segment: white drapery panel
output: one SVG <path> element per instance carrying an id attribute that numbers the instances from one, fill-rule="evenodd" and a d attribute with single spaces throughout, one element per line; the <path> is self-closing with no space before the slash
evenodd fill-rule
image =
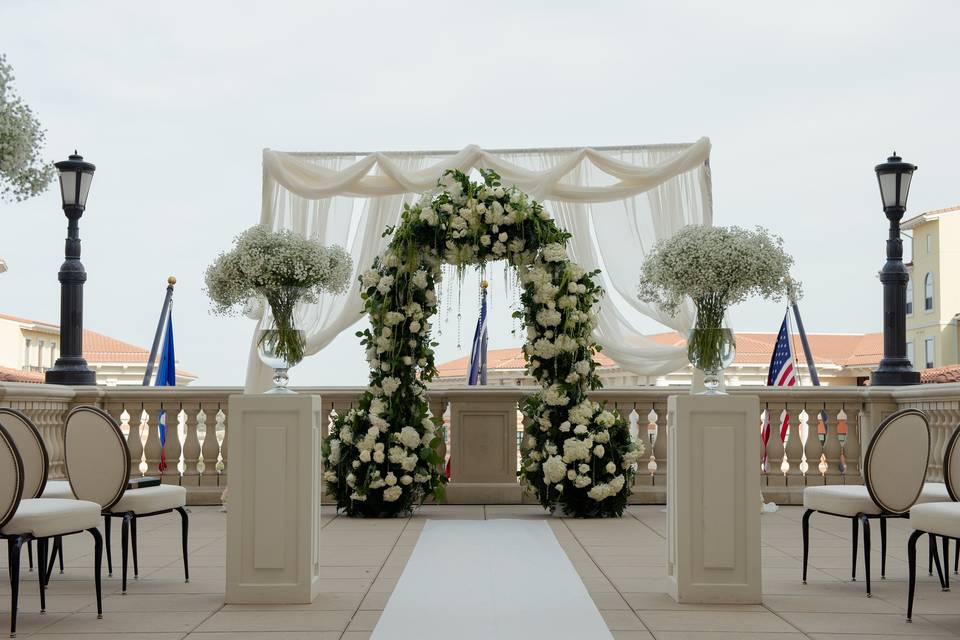
<path id="1" fill-rule="evenodd" d="M 601 268 L 607 293 L 599 310 L 595 337 L 606 353 L 628 371 L 653 377 L 685 366 L 685 350 L 644 337 L 630 316 L 645 315 L 684 333 L 693 325 L 690 309 L 673 318 L 635 299 L 640 262 L 657 239 L 668 237 L 685 224 L 712 224 L 712 210 L 708 138 L 691 144 L 604 148 L 516 150 L 487 151 L 472 145 L 458 152 L 341 153 L 288 153 L 265 150 L 263 157 L 263 201 L 261 223 L 276 229 L 293 229 L 325 244 L 345 246 L 355 261 L 350 289 L 340 296 L 324 295 L 306 311 L 307 355 L 317 353 L 339 334 L 361 319 L 362 307 L 356 275 L 369 267 L 390 238 L 380 238 L 385 227 L 397 222 L 403 203 L 415 201 L 420 193 L 433 189 L 443 170 L 485 168 L 498 171 L 506 185 L 515 185 L 540 201 L 572 235 L 570 255 L 587 269 Z M 254 339 L 249 360 L 246 391 L 257 392 L 269 387 L 271 371 L 257 358 Z"/>

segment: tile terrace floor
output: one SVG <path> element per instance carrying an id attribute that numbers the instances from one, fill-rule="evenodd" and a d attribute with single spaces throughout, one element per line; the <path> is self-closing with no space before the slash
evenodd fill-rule
<path id="1" fill-rule="evenodd" d="M 427 519 L 543 518 L 534 506 L 426 506 L 413 518 L 394 520 L 355 520 L 336 516 L 323 523 L 322 592 L 312 605 L 235 606 L 224 604 L 225 514 L 215 507 L 191 508 L 191 583 L 184 584 L 179 553 L 179 519 L 174 516 L 149 517 L 140 523 L 140 579 L 131 583 L 127 595 L 121 597 L 119 577 L 104 578 L 104 619 L 96 620 L 91 578 L 92 546 L 89 535 L 69 537 L 66 547 L 66 574 L 53 576 L 48 594 L 48 612 L 40 616 L 35 574 L 24 572 L 18 637 L 49 638 L 195 640 L 360 640 L 369 637 Z M 911 637 L 928 639 L 960 636 L 960 593 L 941 593 L 936 579 L 920 572 L 915 619 L 911 625 L 904 622 L 906 587 L 905 542 L 910 522 L 891 520 L 887 580 L 874 582 L 874 598 L 866 599 L 862 582 L 849 583 L 850 526 L 847 520 L 814 515 L 811 542 L 811 566 L 808 586 L 800 585 L 800 507 L 790 507 L 762 516 L 764 595 L 762 606 L 678 606 L 665 593 L 665 514 L 661 506 L 633 506 L 623 519 L 599 521 L 549 519 L 549 523 L 580 575 L 617 640 L 743 639 L 790 640 L 801 638 L 859 640 Z M 0 633 L 9 629 L 9 587 L 5 579 L 0 587 Z M 439 607 L 465 606 L 440 600 Z M 878 553 L 872 563 L 878 573 Z"/>

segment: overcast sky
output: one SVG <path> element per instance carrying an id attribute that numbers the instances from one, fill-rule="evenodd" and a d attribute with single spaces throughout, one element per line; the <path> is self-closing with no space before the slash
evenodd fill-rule
<path id="1" fill-rule="evenodd" d="M 202 288 L 203 269 L 236 233 L 259 220 L 262 148 L 320 151 L 460 148 L 471 143 L 489 147 L 578 146 L 682 142 L 711 137 L 715 224 L 765 225 L 784 237 L 807 293 L 801 307 L 808 332 L 880 331 L 882 294 L 878 279 L 886 231 L 873 167 L 895 149 L 918 166 L 907 215 L 960 203 L 959 4 L 950 2 L 516 2 L 149 2 L 0 2 L 0 47 L 16 71 L 16 88 L 47 128 L 47 156 L 59 161 L 76 148 L 98 167 L 81 230 L 87 272 L 85 327 L 149 347 L 168 275 L 178 276 L 174 321 L 180 366 L 200 374 L 199 384 L 242 384 L 251 329 L 250 320 L 212 318 Z M 59 316 L 59 269 L 66 225 L 55 189 L 23 204 L 0 204 L 0 254 L 10 267 L 0 278 L 0 311 L 56 323 Z M 366 381 L 362 352 L 351 331 L 292 372 L 296 384 L 360 384 Z M 733 309 L 734 329 L 774 332 L 783 316 L 779 304 L 755 302 Z M 513 345 L 503 304 L 494 308 L 491 348 Z M 452 326 L 441 337 L 438 362 L 461 356 Z M 463 328 L 465 346 L 477 311 L 465 302 Z"/>

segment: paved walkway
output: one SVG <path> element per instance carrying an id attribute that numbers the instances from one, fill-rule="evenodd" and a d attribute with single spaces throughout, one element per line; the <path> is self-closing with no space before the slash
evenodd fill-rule
<path id="1" fill-rule="evenodd" d="M 100 640 L 136 637 L 151 640 L 360 640 L 368 638 L 409 556 L 427 518 L 543 518 L 537 506 L 427 506 L 413 518 L 397 520 L 355 520 L 335 516 L 323 524 L 322 593 L 312 605 L 268 606 L 226 606 L 223 602 L 225 547 L 225 514 L 213 507 L 191 508 L 191 583 L 183 583 L 179 552 L 179 520 L 175 515 L 146 518 L 140 524 L 140 579 L 131 583 L 126 596 L 120 596 L 118 574 L 105 580 L 104 619 L 96 620 L 90 571 L 93 545 L 88 535 L 67 538 L 65 575 L 54 575 L 48 593 L 48 613 L 40 616 L 35 574 L 24 572 L 18 637 Z M 679 606 L 665 594 L 665 514 L 661 506 L 636 506 L 621 520 L 548 520 L 617 640 L 792 640 L 801 638 L 859 640 L 960 637 L 960 593 L 942 593 L 936 580 L 921 572 L 914 623 L 904 623 L 906 592 L 905 542 L 910 522 L 891 520 L 887 581 L 874 580 L 874 598 L 864 598 L 863 582 L 849 583 L 850 521 L 814 515 L 811 542 L 811 566 L 808 586 L 800 585 L 800 508 L 792 507 L 762 517 L 764 604 L 753 606 Z M 0 633 L 8 629 L 9 588 L 5 579 L 0 587 Z M 438 607 L 460 607 L 460 603 L 444 601 L 440 588 Z M 113 557 L 119 559 L 119 529 Z M 871 563 L 878 574 L 879 553 Z"/>

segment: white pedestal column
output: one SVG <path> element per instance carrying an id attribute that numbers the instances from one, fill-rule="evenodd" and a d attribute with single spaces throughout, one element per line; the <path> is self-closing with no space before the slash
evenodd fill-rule
<path id="1" fill-rule="evenodd" d="M 680 395 L 668 398 L 668 567 L 671 595 L 679 603 L 761 603 L 761 568 L 760 563 L 759 404 L 757 396 Z"/>
<path id="2" fill-rule="evenodd" d="M 231 604 L 254 603 L 311 603 L 318 593 L 321 479 L 321 403 L 319 395 L 234 395 L 229 398 L 230 440 L 230 478 L 227 508 L 227 553 L 226 602 Z"/>

